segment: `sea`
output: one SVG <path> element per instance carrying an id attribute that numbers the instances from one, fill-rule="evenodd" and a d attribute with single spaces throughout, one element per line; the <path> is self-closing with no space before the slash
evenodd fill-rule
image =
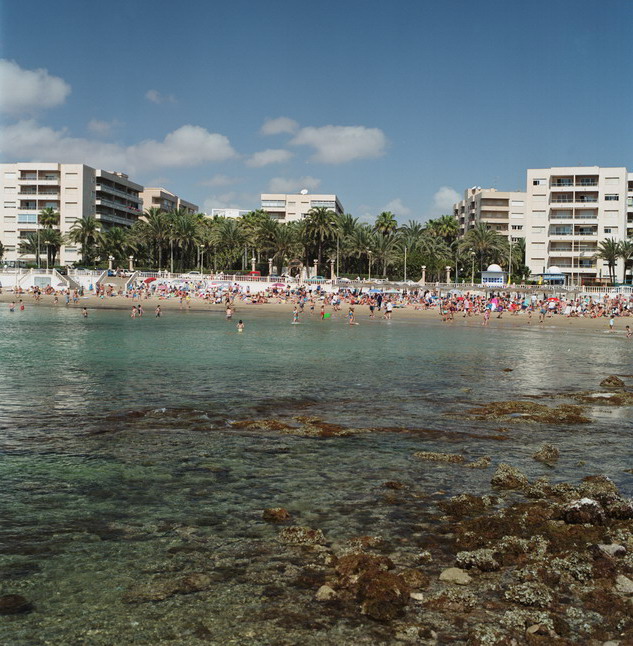
<path id="1" fill-rule="evenodd" d="M 394 317 L 392 321 L 359 317 L 357 326 L 347 325 L 343 315 L 322 321 L 318 315 L 303 314 L 300 325 L 291 325 L 290 316 L 240 308 L 230 322 L 219 312 L 166 311 L 156 319 L 150 306 L 142 319 L 131 319 L 127 311 L 97 310 L 84 319 L 79 309 L 28 306 L 24 312 L 0 310 L 0 595 L 20 594 L 31 604 L 31 612 L 0 616 L 0 643 L 13 645 L 208 644 L 369 644 L 390 642 L 382 627 L 363 616 L 334 617 L 313 597 L 320 584 L 306 576 L 300 550 L 279 541 L 280 526 L 262 520 L 263 509 L 283 507 L 292 515 L 291 524 L 319 529 L 335 547 L 359 536 L 380 536 L 399 555 L 418 551 L 435 528 L 423 515 L 438 500 L 461 492 L 490 493 L 490 478 L 499 461 L 518 467 L 530 477 L 575 482 L 590 474 L 608 475 L 627 496 L 633 494 L 631 407 L 589 406 L 590 424 L 568 425 L 475 419 L 469 410 L 487 402 L 526 399 L 557 406 L 568 392 L 595 391 L 606 375 L 633 376 L 633 344 L 618 333 L 535 324 L 481 327 L 480 321 L 458 318 L 454 323 Z M 353 430 L 341 436 L 307 436 L 239 422 L 275 420 L 302 428 L 297 418 L 323 421 Z M 420 493 L 420 516 L 384 503 L 384 483 L 396 481 Z M 470 461 L 490 455 L 490 469 L 466 469 L 453 464 L 423 462 L 413 455 L 420 450 L 460 454 Z M 210 576 L 204 589 L 160 597 L 168 582 L 191 572 Z M 531 458 L 545 441 L 554 444 L 562 454 L 555 469 Z M 245 332 L 237 333 L 236 318 L 244 319 Z"/>

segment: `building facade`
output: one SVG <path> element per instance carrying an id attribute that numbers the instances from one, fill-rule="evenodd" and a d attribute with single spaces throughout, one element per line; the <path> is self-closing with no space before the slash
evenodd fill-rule
<path id="1" fill-rule="evenodd" d="M 165 189 L 161 187 L 145 187 L 141 193 L 141 198 L 144 211 L 153 208 L 157 208 L 167 212 L 181 209 L 188 213 L 199 213 L 199 206 L 185 200 Z"/>
<path id="2" fill-rule="evenodd" d="M 317 207 L 325 207 L 331 210 L 338 215 L 345 213 L 343 207 L 336 195 L 332 194 L 309 194 L 306 189 L 297 194 L 261 194 L 261 209 L 267 212 L 274 218 L 284 223 L 288 222 L 299 221 L 305 218 L 310 209 Z"/>
<path id="3" fill-rule="evenodd" d="M 236 219 L 244 216 L 250 212 L 249 210 L 245 210 L 233 208 L 214 208 L 211 212 L 210 217 L 215 218 L 213 217 L 231 218 Z"/>
<path id="4" fill-rule="evenodd" d="M 594 166 L 590 167 L 557 167 L 542 169 L 528 169 L 527 174 L 527 189 L 529 209 L 527 218 L 526 241 L 526 263 L 534 275 L 546 274 L 551 267 L 557 267 L 568 282 L 579 284 L 609 278 L 608 262 L 595 258 L 600 242 L 610 238 L 621 241 L 633 235 L 633 175 L 623 167 L 606 168 Z M 622 281 L 624 277 L 624 265 L 619 259 L 616 268 L 616 280 Z"/>
<path id="5" fill-rule="evenodd" d="M 20 254 L 20 242 L 40 230 L 39 215 L 43 208 L 52 208 L 60 214 L 58 229 L 64 237 L 68 233 L 77 220 L 88 217 L 94 217 L 106 228 L 112 226 L 131 226 L 142 213 L 142 205 L 139 194 L 144 187 L 131 181 L 126 174 L 97 169 L 81 164 L 32 162 L 28 163 L 0 163 L 0 192 L 2 196 L 2 210 L 0 214 L 0 240 L 4 247 L 4 262 L 24 261 L 30 263 L 35 262 L 35 254 Z M 69 264 L 80 260 L 80 249 L 70 244 L 63 244 L 58 255 L 57 264 Z"/>
<path id="6" fill-rule="evenodd" d="M 462 237 L 478 223 L 484 223 L 501 235 L 516 242 L 520 238 L 525 237 L 525 225 L 527 196 L 525 192 L 513 192 L 499 191 L 493 188 L 471 187 L 464 192 L 464 199 L 453 205 L 453 214 L 459 224 L 459 237 Z"/>

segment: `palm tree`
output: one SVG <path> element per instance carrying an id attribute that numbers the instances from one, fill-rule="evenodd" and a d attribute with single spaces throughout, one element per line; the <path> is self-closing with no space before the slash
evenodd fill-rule
<path id="1" fill-rule="evenodd" d="M 287 224 L 285 225 L 278 225 L 273 239 L 271 249 L 273 260 L 279 258 L 279 265 L 282 265 L 284 258 L 293 258 L 300 247 L 297 242 L 296 228 Z"/>
<path id="2" fill-rule="evenodd" d="M 214 244 L 220 251 L 221 257 L 228 268 L 238 258 L 247 240 L 246 236 L 238 220 L 231 218 L 224 218 L 217 221 L 214 231 Z"/>
<path id="3" fill-rule="evenodd" d="M 369 252 L 372 252 L 376 242 L 376 238 L 370 226 L 368 225 L 359 225 L 346 240 L 348 252 L 360 260 L 364 257 L 369 257 Z"/>
<path id="4" fill-rule="evenodd" d="M 383 211 L 376 218 L 374 226 L 375 231 L 383 235 L 387 235 L 396 231 L 398 227 L 398 224 L 394 214 L 389 211 Z"/>
<path id="5" fill-rule="evenodd" d="M 626 282 L 626 276 L 629 265 L 633 263 L 633 240 L 631 239 L 620 241 L 620 257 L 623 261 L 624 267 L 624 282 Z"/>
<path id="6" fill-rule="evenodd" d="M 0 262 L 3 258 L 4 252 L 4 246 L 2 242 L 0 240 Z"/>
<path id="7" fill-rule="evenodd" d="M 100 228 L 100 222 L 91 216 L 76 220 L 68 234 L 68 239 L 73 243 L 81 245 L 82 264 L 91 264 L 95 257 L 95 251 L 102 238 L 102 234 Z"/>
<path id="8" fill-rule="evenodd" d="M 143 236 L 150 245 L 154 245 L 158 253 L 158 268 L 162 269 L 162 254 L 164 246 L 170 238 L 169 221 L 165 212 L 158 208 L 153 207 L 146 210 L 143 218 L 144 222 L 142 229 Z"/>
<path id="9" fill-rule="evenodd" d="M 429 220 L 427 224 L 427 229 L 434 235 L 440 236 L 449 244 L 455 240 L 457 236 L 459 228 L 458 223 L 456 218 L 450 215 L 442 215 L 437 219 Z"/>
<path id="10" fill-rule="evenodd" d="M 37 232 L 29 232 L 25 237 L 20 239 L 18 247 L 18 251 L 19 255 L 35 255 L 37 264 L 39 267 L 39 247 L 40 249 Z"/>
<path id="11" fill-rule="evenodd" d="M 59 230 L 51 228 L 47 228 L 40 232 L 40 243 L 47 249 L 47 266 L 54 266 L 57 255 L 63 243 L 63 238 Z"/>
<path id="12" fill-rule="evenodd" d="M 336 238 L 339 222 L 335 213 L 326 207 L 313 207 L 308 211 L 306 219 L 305 233 L 308 241 L 316 246 L 318 250 L 318 265 L 320 268 L 322 261 L 322 253 L 324 245 Z"/>
<path id="13" fill-rule="evenodd" d="M 508 243 L 507 240 L 496 231 L 489 228 L 486 223 L 480 222 L 466 233 L 459 245 L 459 250 L 463 253 L 471 250 L 474 251 L 479 261 L 480 269 L 482 271 L 486 262 L 500 260 L 505 257 Z"/>
<path id="14" fill-rule="evenodd" d="M 50 207 L 46 207 L 41 210 L 39 214 L 38 220 L 40 225 L 48 229 L 51 229 L 59 225 L 60 218 L 60 214 L 54 208 Z"/>
<path id="15" fill-rule="evenodd" d="M 131 236 L 130 232 L 122 227 L 114 226 L 104 231 L 99 245 L 99 254 L 102 259 L 106 257 L 112 256 L 116 265 L 120 266 L 124 265 L 130 253 L 130 240 Z"/>
<path id="16" fill-rule="evenodd" d="M 594 257 L 594 258 L 603 260 L 608 263 L 609 274 L 611 282 L 615 284 L 615 268 L 617 261 L 621 256 L 620 243 L 614 238 L 607 238 L 598 244 L 598 250 Z"/>
<path id="17" fill-rule="evenodd" d="M 398 254 L 397 236 L 393 234 L 389 235 L 380 235 L 376 237 L 372 251 L 377 262 L 382 262 L 383 266 L 383 276 L 387 276 L 387 269 L 395 260 Z"/>

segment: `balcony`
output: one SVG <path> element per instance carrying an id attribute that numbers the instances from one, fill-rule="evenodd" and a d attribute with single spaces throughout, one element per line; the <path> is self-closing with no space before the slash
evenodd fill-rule
<path id="1" fill-rule="evenodd" d="M 553 196 L 550 201 L 550 203 L 573 203 L 574 199 L 573 194 L 569 194 L 571 195 L 557 196 Z"/>
<path id="2" fill-rule="evenodd" d="M 100 191 L 117 195 L 133 201 L 138 201 L 140 204 L 140 200 L 137 193 L 129 193 L 125 191 L 106 185 L 102 184 L 96 184 L 96 191 L 99 192 Z"/>

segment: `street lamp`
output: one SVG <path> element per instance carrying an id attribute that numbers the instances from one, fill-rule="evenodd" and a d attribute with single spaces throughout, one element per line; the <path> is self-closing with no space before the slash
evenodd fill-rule
<path id="1" fill-rule="evenodd" d="M 371 281 L 371 269 L 372 253 L 374 253 L 370 250 L 368 250 L 368 281 Z"/>
<path id="2" fill-rule="evenodd" d="M 114 256 L 110 255 L 108 257 L 108 261 L 109 265 L 108 268 L 110 271 L 113 270 L 113 266 Z"/>
<path id="3" fill-rule="evenodd" d="M 471 248 L 470 252 L 471 256 L 471 284 L 474 285 L 474 267 L 475 257 L 475 253 Z"/>
<path id="4" fill-rule="evenodd" d="M 200 244 L 199 246 L 200 262 L 200 273 L 203 274 L 203 263 L 204 249 L 204 245 Z"/>
<path id="5" fill-rule="evenodd" d="M 174 266 L 173 247 L 173 227 L 170 227 L 170 274 L 173 274 L 174 270 Z"/>
<path id="6" fill-rule="evenodd" d="M 405 283 L 407 279 L 407 247 L 405 244 L 404 249 L 404 275 L 403 279 Z"/>

